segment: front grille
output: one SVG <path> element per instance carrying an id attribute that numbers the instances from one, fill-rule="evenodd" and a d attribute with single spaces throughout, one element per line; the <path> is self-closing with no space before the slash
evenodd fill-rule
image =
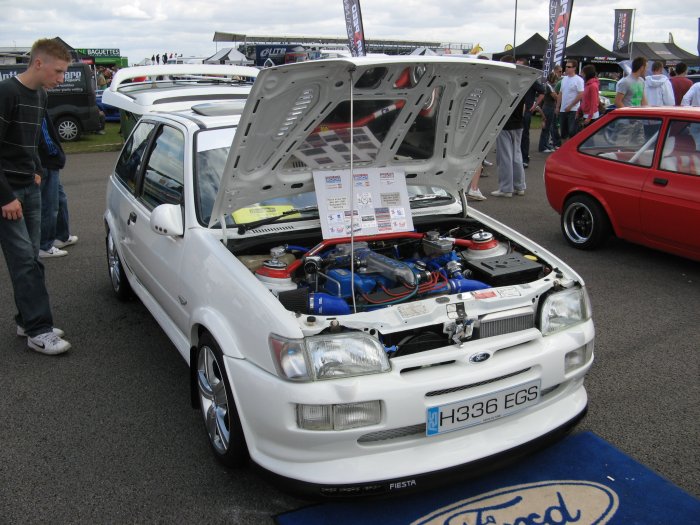
<path id="1" fill-rule="evenodd" d="M 496 336 L 526 330 L 535 327 L 535 312 L 530 308 L 524 308 L 515 311 L 497 315 L 488 315 L 481 319 L 479 326 L 479 338 L 483 338 Z"/>
<path id="2" fill-rule="evenodd" d="M 425 429 L 426 425 L 423 423 L 415 425 L 393 429 L 369 433 L 362 436 L 358 439 L 358 443 L 367 443 L 390 440 L 410 436 L 421 435 L 425 435 Z"/>
<path id="3" fill-rule="evenodd" d="M 439 390 L 428 392 L 425 397 L 431 397 L 438 396 L 469 389 L 492 383 L 519 375 L 528 372 L 531 368 L 527 368 L 512 373 L 488 380 L 470 384 Z"/>

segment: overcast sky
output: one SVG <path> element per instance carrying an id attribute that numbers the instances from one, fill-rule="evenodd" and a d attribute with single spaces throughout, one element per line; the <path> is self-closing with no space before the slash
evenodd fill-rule
<path id="1" fill-rule="evenodd" d="M 29 47 L 36 38 L 59 36 L 74 48 L 118 48 L 131 64 L 157 53 L 173 52 L 187 56 L 208 56 L 231 44 L 213 42 L 214 31 L 254 35 L 318 36 L 341 37 L 345 35 L 342 0 L 122 0 L 112 2 L 85 0 L 0 0 L 0 47 Z M 366 39 L 382 38 L 480 44 L 485 52 L 498 52 L 513 41 L 514 0 L 361 0 Z M 676 45 L 697 55 L 699 0 L 627 0 L 622 2 L 602 0 L 574 0 L 568 44 L 587 34 L 607 49 L 612 48 L 614 8 L 636 8 L 634 39 L 638 41 L 666 42 L 672 32 Z M 538 31 L 546 38 L 548 33 L 547 2 L 543 0 L 518 0 L 516 43 L 520 43 Z"/>

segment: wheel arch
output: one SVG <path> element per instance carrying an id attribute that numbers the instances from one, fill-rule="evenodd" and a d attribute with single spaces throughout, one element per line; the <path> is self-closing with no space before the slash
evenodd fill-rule
<path id="1" fill-rule="evenodd" d="M 243 358 L 242 354 L 235 343 L 236 339 L 235 335 L 229 327 L 221 315 L 207 308 L 198 308 L 193 312 L 190 333 L 190 350 L 189 357 L 190 379 L 190 388 L 192 409 L 199 409 L 199 404 L 197 388 L 197 353 L 199 342 L 203 334 L 207 333 L 214 339 L 225 354 L 237 358 Z M 231 344 L 223 345 L 222 341 L 232 342 Z"/>
<path id="2" fill-rule="evenodd" d="M 618 228 L 617 221 L 607 201 L 602 194 L 594 190 L 591 190 L 587 188 L 573 188 L 564 196 L 561 209 L 563 214 L 570 199 L 579 196 L 586 196 L 595 200 L 601 207 L 605 213 L 612 230 L 613 235 L 618 236 Z"/>

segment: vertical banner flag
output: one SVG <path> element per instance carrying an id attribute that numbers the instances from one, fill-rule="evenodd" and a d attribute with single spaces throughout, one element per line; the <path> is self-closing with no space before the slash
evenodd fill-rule
<path id="1" fill-rule="evenodd" d="M 556 64 L 561 64 L 564 58 L 564 56 L 569 28 L 571 13 L 573 6 L 573 0 L 549 0 L 549 36 L 543 64 L 543 74 L 545 79 L 548 77 L 550 72 Z"/>
<path id="2" fill-rule="evenodd" d="M 698 19 L 698 45 L 697 43 L 698 54 L 700 54 L 700 16 Z"/>
<path id="3" fill-rule="evenodd" d="M 360 5 L 360 0 L 343 0 L 344 12 L 349 45 L 352 56 L 366 56 L 365 40 Z"/>
<path id="4" fill-rule="evenodd" d="M 613 52 L 618 53 L 629 45 L 631 40 L 631 34 L 633 13 L 634 9 L 615 9 L 614 35 L 613 46 L 612 48 Z"/>

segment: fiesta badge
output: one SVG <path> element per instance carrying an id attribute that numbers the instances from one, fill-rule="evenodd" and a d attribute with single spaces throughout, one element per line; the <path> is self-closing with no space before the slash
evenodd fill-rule
<path id="1" fill-rule="evenodd" d="M 485 361 L 489 359 L 491 356 L 489 353 L 485 352 L 481 352 L 473 355 L 469 358 L 470 362 L 475 363 L 480 363 Z"/>
<path id="2" fill-rule="evenodd" d="M 534 525 L 597 524 L 604 525 L 613 517 L 618 508 L 619 502 L 617 494 L 607 486 L 589 481 L 565 480 L 567 481 L 544 481 L 503 488 L 458 502 L 439 509 L 413 522 L 412 525 Z"/>

